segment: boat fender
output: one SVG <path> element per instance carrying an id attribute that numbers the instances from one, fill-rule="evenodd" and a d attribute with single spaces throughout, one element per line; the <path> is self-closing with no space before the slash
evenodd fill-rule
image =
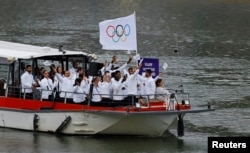
<path id="1" fill-rule="evenodd" d="M 62 130 L 68 125 L 71 120 L 71 116 L 67 116 L 65 119 L 59 126 L 56 130 L 55 133 L 57 134 L 61 133 Z"/>
<path id="2" fill-rule="evenodd" d="M 183 118 L 181 114 L 178 115 L 178 120 L 177 133 L 179 137 L 185 136 L 184 135 L 184 127 Z"/>
<path id="3" fill-rule="evenodd" d="M 36 114 L 35 114 L 33 120 L 33 129 L 35 132 L 38 128 L 38 126 L 39 116 Z"/>

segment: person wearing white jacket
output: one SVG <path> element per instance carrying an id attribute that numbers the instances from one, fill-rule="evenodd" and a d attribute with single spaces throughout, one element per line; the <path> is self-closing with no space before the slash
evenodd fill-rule
<path id="1" fill-rule="evenodd" d="M 163 101 L 167 99 L 168 99 L 168 98 L 170 94 L 170 92 L 166 89 L 164 87 L 164 83 L 162 79 L 157 79 L 156 81 L 156 85 L 155 98 L 159 100 L 163 100 Z"/>
<path id="2" fill-rule="evenodd" d="M 71 79 L 75 79 L 78 77 L 75 76 L 77 72 L 77 70 L 79 66 L 79 65 L 78 61 L 73 61 L 72 64 L 73 67 L 68 70 L 70 73 L 70 74 Z"/>
<path id="3" fill-rule="evenodd" d="M 124 99 L 127 95 L 126 90 L 127 92 L 126 87 L 125 78 L 121 78 L 121 73 L 120 71 L 116 71 L 114 75 L 114 78 L 111 79 L 111 86 L 113 99 L 116 103 L 117 102 L 124 100 Z"/>
<path id="4" fill-rule="evenodd" d="M 141 83 L 142 81 L 141 86 L 143 87 L 140 87 L 141 92 L 144 98 L 150 97 L 148 98 L 150 99 L 154 99 L 155 91 L 156 87 L 155 83 L 155 79 L 152 78 L 152 73 L 151 69 L 146 69 L 145 72 L 145 77 L 140 77 Z"/>
<path id="5" fill-rule="evenodd" d="M 134 68 L 133 67 L 129 75 L 127 73 L 127 77 L 126 82 L 128 85 L 127 90 L 127 94 L 130 95 L 137 95 L 137 85 L 138 79 L 137 81 L 138 77 L 137 79 L 141 66 L 140 64 L 138 67 Z"/>
<path id="6" fill-rule="evenodd" d="M 33 98 L 33 90 L 36 86 L 36 81 L 35 83 L 34 78 L 31 72 L 32 72 L 32 68 L 31 65 L 27 65 L 26 68 L 26 72 L 22 74 L 21 79 L 22 93 L 24 94 L 25 92 L 26 98 Z"/>
<path id="7" fill-rule="evenodd" d="M 128 104 L 132 104 L 132 103 L 134 104 L 137 100 L 136 95 L 137 97 L 138 91 L 138 79 L 139 73 L 141 66 L 140 64 L 138 67 L 134 68 L 130 68 L 129 70 L 130 72 L 125 75 L 127 75 L 126 84 L 127 84 L 126 88 L 127 94 L 126 101 Z"/>
<path id="8" fill-rule="evenodd" d="M 61 89 L 60 98 L 68 98 L 72 99 L 73 97 L 73 95 L 72 90 L 73 92 L 74 79 L 73 81 L 70 77 L 70 73 L 69 71 L 65 71 L 64 76 L 64 77 L 60 75 L 62 74 L 56 73 L 55 74 L 55 75 L 60 83 L 61 83 Z"/>
<path id="9" fill-rule="evenodd" d="M 38 84 L 40 85 L 40 89 L 42 90 L 42 99 L 47 99 L 45 100 L 49 99 L 49 96 L 54 96 L 52 95 L 53 93 L 53 89 L 54 89 L 56 85 L 57 84 L 52 82 L 52 79 L 49 78 L 49 74 L 48 71 L 45 70 L 43 73 L 43 79 L 41 80 L 37 79 Z"/>
<path id="10" fill-rule="evenodd" d="M 75 81 L 75 83 L 73 89 L 74 87 L 73 93 L 74 91 L 73 98 L 73 102 L 76 103 L 81 103 L 85 102 L 86 98 L 85 100 L 85 92 L 86 92 L 85 90 L 81 85 L 82 80 L 79 78 L 78 77 Z"/>
<path id="11" fill-rule="evenodd" d="M 91 95 L 90 94 L 91 102 L 98 103 L 102 101 L 102 96 L 100 91 L 99 82 L 99 77 L 95 77 L 92 79 L 92 83 L 90 89 L 89 88 Z"/>
<path id="12" fill-rule="evenodd" d="M 111 90 L 112 92 L 111 87 L 111 82 L 109 74 L 105 73 L 107 74 L 105 74 L 102 76 L 102 80 L 100 81 L 98 85 L 100 89 L 100 92 L 102 96 L 102 100 L 103 102 L 107 102 L 111 101 Z"/>

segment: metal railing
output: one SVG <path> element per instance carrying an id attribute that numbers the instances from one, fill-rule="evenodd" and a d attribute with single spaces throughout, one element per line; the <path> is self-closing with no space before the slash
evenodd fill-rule
<path id="1" fill-rule="evenodd" d="M 5 96 L 8 97 L 12 97 L 24 99 L 33 99 L 41 101 L 48 101 L 69 103 L 74 103 L 73 98 L 73 97 L 68 98 L 67 95 L 69 94 L 82 95 L 86 97 L 82 99 L 85 99 L 84 104 L 88 105 L 99 106 L 134 106 L 137 108 L 151 108 L 151 103 L 149 102 L 165 102 L 166 110 L 175 110 L 175 104 L 179 102 L 184 105 L 190 105 L 189 99 L 189 95 L 188 93 L 180 92 L 175 90 L 169 89 L 170 93 L 169 95 L 164 94 L 152 95 L 113 95 L 101 94 L 103 95 L 97 94 L 91 94 L 92 96 L 91 98 L 89 94 L 77 93 L 64 91 L 58 92 L 54 90 L 32 89 L 32 93 L 27 93 L 26 91 L 31 89 L 32 88 L 22 88 L 14 86 L 8 86 L 6 89 Z M 100 102 L 94 102 L 92 101 L 92 97 L 98 95 L 102 97 L 102 98 Z M 43 93 L 48 91 L 52 93 L 48 98 L 49 99 L 43 99 Z M 157 99 L 158 96 L 164 97 L 164 99 Z M 58 96 L 60 95 L 65 95 L 62 97 Z M 117 98 L 112 98 L 115 96 Z M 109 98 L 104 98 L 106 97 L 111 97 Z M 154 97 L 153 99 L 151 98 Z"/>

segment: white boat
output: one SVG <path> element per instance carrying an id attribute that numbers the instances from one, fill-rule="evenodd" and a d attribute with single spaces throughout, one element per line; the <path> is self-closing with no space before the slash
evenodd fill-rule
<path id="1" fill-rule="evenodd" d="M 153 136 L 159 137 L 164 135 L 172 125 L 179 121 L 179 136 L 183 136 L 183 118 L 186 113 L 197 113 L 209 111 L 214 111 L 214 109 L 207 108 L 196 110 L 192 109 L 189 100 L 188 94 L 182 91 L 174 91 L 176 96 L 171 97 L 169 101 L 149 100 L 146 106 L 142 106 L 136 101 L 126 105 L 119 106 L 119 104 L 114 106 L 107 105 L 99 106 L 92 106 L 90 101 L 85 104 L 80 104 L 68 103 L 67 98 L 63 101 L 51 100 L 44 100 L 40 97 L 34 95 L 33 99 L 27 99 L 20 91 L 20 71 L 22 63 L 30 64 L 34 67 L 46 61 L 61 64 L 64 68 L 68 69 L 71 61 L 76 60 L 87 70 L 91 64 L 90 61 L 95 55 L 77 51 L 72 51 L 64 50 L 60 47 L 56 49 L 9 42 L 0 41 L 0 127 L 40 132 L 48 132 L 58 134 L 83 135 L 130 135 Z M 112 100 L 109 103 L 114 104 Z M 183 96 L 178 96 L 180 94 Z"/>

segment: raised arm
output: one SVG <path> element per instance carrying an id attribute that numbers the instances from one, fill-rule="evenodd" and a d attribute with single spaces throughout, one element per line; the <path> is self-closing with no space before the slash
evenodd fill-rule
<path id="1" fill-rule="evenodd" d="M 55 73 L 56 78 L 57 76 L 58 81 L 62 83 L 63 81 L 63 76 L 62 78 L 61 74 L 57 73 Z"/>

